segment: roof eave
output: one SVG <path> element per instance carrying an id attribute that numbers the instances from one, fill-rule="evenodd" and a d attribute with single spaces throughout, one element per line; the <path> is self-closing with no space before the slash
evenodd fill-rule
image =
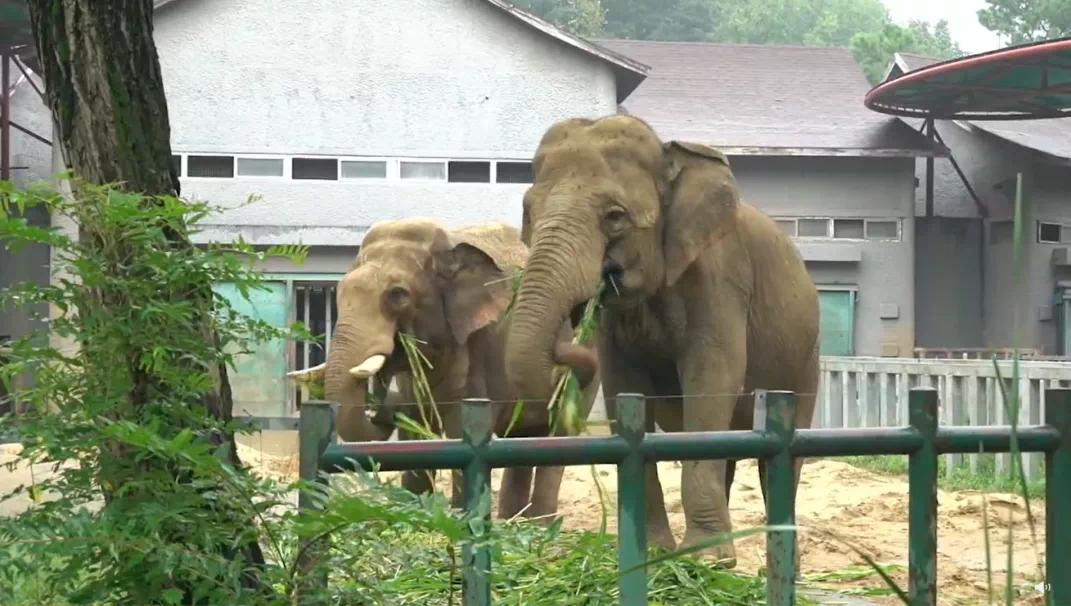
<path id="1" fill-rule="evenodd" d="M 933 149 L 886 148 L 811 147 L 765 146 L 733 146 L 710 144 L 727 155 L 734 156 L 781 156 L 804 157 L 860 157 L 893 158 L 944 157 L 948 157 L 948 149 L 938 145 Z"/>

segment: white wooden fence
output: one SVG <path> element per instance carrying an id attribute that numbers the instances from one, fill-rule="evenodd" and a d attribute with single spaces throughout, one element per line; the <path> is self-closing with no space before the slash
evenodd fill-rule
<path id="1" fill-rule="evenodd" d="M 940 424 L 981 426 L 1011 424 L 992 360 L 839 357 L 829 356 L 821 359 L 821 375 L 813 427 L 829 428 L 898 426 L 907 425 L 907 393 L 913 387 L 936 387 L 940 396 Z M 1046 389 L 1071 385 L 1071 361 L 1019 361 L 1019 405 L 1018 424 L 1040 424 L 1044 417 Z M 978 471 L 979 455 L 944 454 L 948 471 L 966 465 L 973 471 Z M 1023 455 L 1024 470 L 1028 478 L 1038 478 L 1043 471 L 1043 456 L 1040 452 Z M 1010 360 L 996 361 L 1007 392 L 1011 397 L 1013 368 Z M 1010 472 L 1010 456 L 1000 453 L 995 460 L 996 473 Z"/>

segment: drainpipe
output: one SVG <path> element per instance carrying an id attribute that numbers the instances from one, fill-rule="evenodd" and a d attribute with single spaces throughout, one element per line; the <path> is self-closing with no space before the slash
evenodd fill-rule
<path id="1" fill-rule="evenodd" d="M 11 170 L 10 159 L 10 57 L 6 51 L 0 51 L 0 180 L 9 180 Z"/>

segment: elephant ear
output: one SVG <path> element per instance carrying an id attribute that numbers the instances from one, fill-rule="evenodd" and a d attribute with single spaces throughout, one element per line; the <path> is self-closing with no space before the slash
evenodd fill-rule
<path id="1" fill-rule="evenodd" d="M 665 216 L 663 241 L 666 285 L 673 285 L 701 253 L 728 232 L 732 225 L 739 202 L 739 191 L 726 156 L 718 150 L 700 144 L 678 141 L 668 141 L 663 148 L 663 178 L 666 188 L 663 204 Z"/>
<path id="2" fill-rule="evenodd" d="M 451 247 L 440 255 L 440 276 L 444 279 L 443 291 L 446 317 L 457 343 L 464 344 L 472 333 L 499 320 L 513 299 L 513 276 L 523 268 L 527 258 L 527 250 L 521 242 L 518 230 L 508 225 L 494 223 L 464 228 L 451 232 L 449 236 Z"/>

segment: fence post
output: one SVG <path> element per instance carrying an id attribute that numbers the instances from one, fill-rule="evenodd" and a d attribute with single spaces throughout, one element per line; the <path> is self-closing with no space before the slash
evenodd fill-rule
<path id="1" fill-rule="evenodd" d="M 640 449 L 645 433 L 645 400 L 641 394 L 618 394 L 616 398 L 616 432 L 630 445 L 630 453 L 617 465 L 618 503 L 618 558 L 619 572 L 635 568 L 628 573 L 619 574 L 620 605 L 625 606 L 643 606 L 647 605 L 646 544 L 645 459 Z"/>
<path id="2" fill-rule="evenodd" d="M 792 392 L 759 390 L 756 395 L 755 429 L 778 438 L 780 451 L 765 460 L 766 474 L 766 509 L 768 525 L 795 525 L 795 471 L 794 458 L 789 449 L 795 430 L 795 396 Z M 796 562 L 796 534 L 794 530 L 768 531 L 767 538 L 766 563 L 768 574 L 766 596 L 766 603 L 770 606 L 793 606 L 796 602 L 795 588 Z"/>
<path id="3" fill-rule="evenodd" d="M 489 547 L 475 544 L 485 540 L 491 521 L 490 514 L 491 468 L 486 462 L 485 449 L 491 438 L 493 426 L 492 414 L 489 399 L 465 399 L 462 405 L 462 439 L 472 450 L 474 456 L 463 472 L 463 490 L 465 509 L 468 514 L 479 514 L 469 522 L 470 534 L 463 548 L 464 571 L 463 576 L 463 598 L 465 606 L 491 606 L 490 568 L 492 564 Z"/>
<path id="4" fill-rule="evenodd" d="M 1071 604 L 1071 519 L 1068 514 L 1071 510 L 1071 388 L 1047 389 L 1046 398 L 1045 423 L 1056 428 L 1060 433 L 1059 446 L 1053 451 L 1046 453 L 1046 599 L 1048 604 Z"/>
<path id="5" fill-rule="evenodd" d="M 328 445 L 333 441 L 335 410 L 332 402 L 321 400 L 310 400 L 302 403 L 299 419 L 299 478 L 310 483 L 324 485 L 327 481 L 319 474 L 321 457 Z M 299 604 L 304 601 L 304 597 L 312 595 L 317 589 L 322 590 L 326 588 L 328 580 L 326 570 L 322 570 L 297 582 L 295 593 Z M 300 556 L 296 567 L 300 577 L 308 574 L 323 552 L 327 539 L 322 539 L 315 544 L 310 544 Z M 300 490 L 298 494 L 298 509 L 310 509 L 317 506 L 317 502 L 307 490 Z"/>
<path id="6" fill-rule="evenodd" d="M 921 447 L 909 456 L 909 592 L 912 606 L 936 606 L 937 498 L 938 461 L 935 443 L 937 429 L 938 399 L 936 390 L 931 387 L 911 389 L 909 397 L 909 423 L 921 436 L 923 441 Z"/>

